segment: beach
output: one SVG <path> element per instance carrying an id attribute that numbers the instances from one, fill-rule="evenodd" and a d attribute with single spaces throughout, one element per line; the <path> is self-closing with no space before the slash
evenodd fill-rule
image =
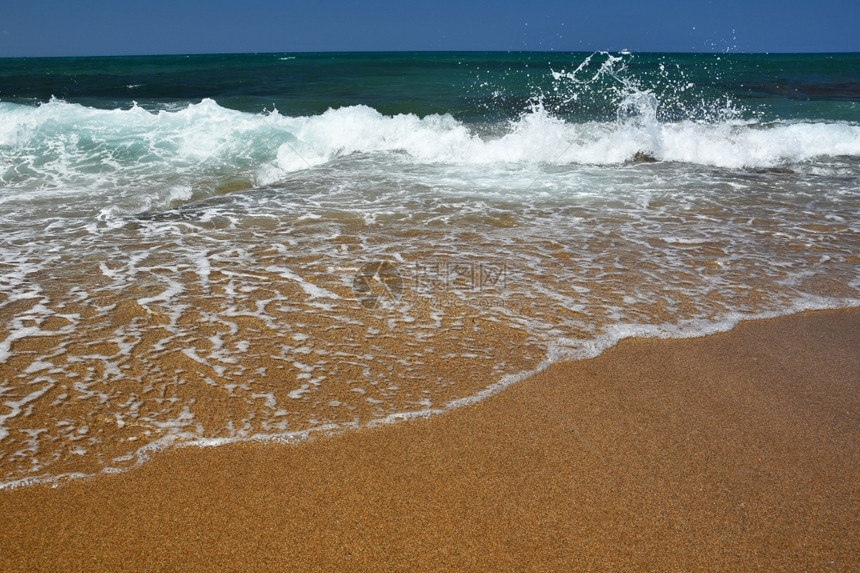
<path id="1" fill-rule="evenodd" d="M 559 363 L 485 401 L 429 418 L 326 436 L 294 445 L 243 443 L 214 448 L 177 448 L 158 453 L 151 462 L 125 473 L 0 491 L 0 566 L 4 571 L 67 570 L 362 570 L 445 569 L 499 570 L 850 571 L 860 567 L 860 310 L 805 312 L 777 319 L 743 322 L 729 332 L 681 340 L 627 339 L 593 359 Z"/>
<path id="2" fill-rule="evenodd" d="M 857 107 L 859 54 L 714 54 L 577 52 L 264 53 L 0 59 L 0 570 L 369 570 L 414 569 L 553 570 L 850 570 L 858 568 L 858 327 L 860 300 L 860 126 Z"/>

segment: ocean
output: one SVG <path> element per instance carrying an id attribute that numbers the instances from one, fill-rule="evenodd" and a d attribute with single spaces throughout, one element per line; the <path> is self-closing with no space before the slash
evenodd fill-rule
<path id="1" fill-rule="evenodd" d="M 489 397 L 555 361 L 592 358 L 626 337 L 694 337 L 728 330 L 742 320 L 860 304 L 860 54 L 467 53 L 254 54 L 0 60 L 0 489 L 129 470 L 165 448 L 249 441 L 298 442 L 319 435 L 437 414 Z"/>

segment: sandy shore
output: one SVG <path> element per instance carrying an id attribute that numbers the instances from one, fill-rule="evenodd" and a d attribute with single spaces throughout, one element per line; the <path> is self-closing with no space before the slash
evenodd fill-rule
<path id="1" fill-rule="evenodd" d="M 132 472 L 72 482 L 62 488 L 36 487 L 0 492 L 0 570 L 17 570 L 367 570 L 414 569 L 850 571 L 860 566 L 860 310 L 813 313 L 743 324 L 731 332 L 702 339 L 671 341 L 626 341 L 597 359 L 557 365 L 485 402 L 433 418 L 324 438 L 297 446 L 249 445 L 170 451 Z"/>

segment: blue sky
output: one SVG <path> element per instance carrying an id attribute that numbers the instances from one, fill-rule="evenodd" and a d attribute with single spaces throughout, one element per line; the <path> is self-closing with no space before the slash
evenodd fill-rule
<path id="1" fill-rule="evenodd" d="M 0 0 L 0 56 L 63 56 L 243 52 L 405 50 L 558 50 L 719 51 L 777 52 L 860 51 L 860 2 L 845 0 L 732 0 L 689 2 L 678 0 L 627 1 L 611 0 L 584 3 L 557 0 L 509 1 L 438 0 L 421 2 L 402 0 L 267 2 L 256 0 L 235 1 L 213 0 L 123 2 L 98 0 L 28 2 Z"/>

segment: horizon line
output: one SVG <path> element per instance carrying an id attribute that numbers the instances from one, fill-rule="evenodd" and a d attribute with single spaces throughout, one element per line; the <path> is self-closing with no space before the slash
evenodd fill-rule
<path id="1" fill-rule="evenodd" d="M 650 54 L 671 54 L 724 56 L 741 55 L 841 55 L 860 54 L 860 50 L 856 51 L 760 51 L 740 51 L 726 50 L 722 51 L 644 50 L 616 49 L 536 50 L 505 50 L 483 49 L 451 50 L 435 50 L 413 49 L 411 50 L 316 50 L 215 52 L 139 53 L 117 54 L 7 56 L 0 56 L 0 60 L 47 59 L 104 58 L 163 57 L 220 56 L 302 54 L 306 55 L 325 54 L 502 54 L 558 54 L 593 53 Z"/>

